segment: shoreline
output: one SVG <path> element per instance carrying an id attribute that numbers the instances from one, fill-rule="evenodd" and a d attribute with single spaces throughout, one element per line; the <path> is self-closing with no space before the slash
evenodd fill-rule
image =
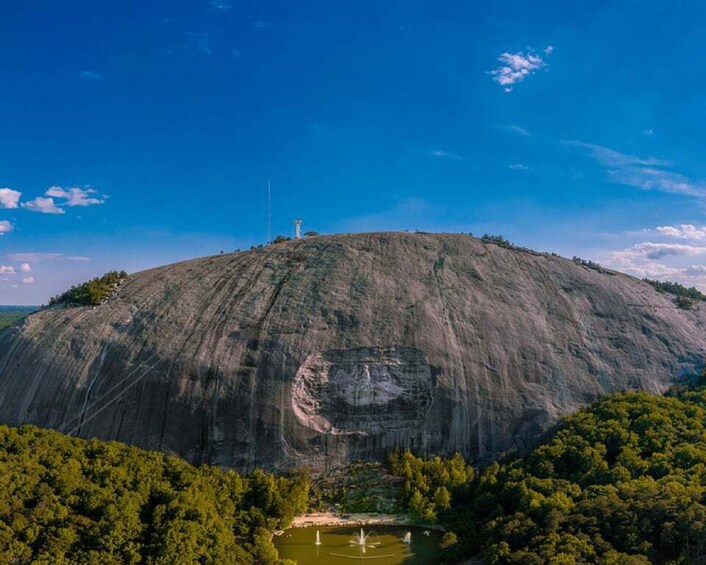
<path id="1" fill-rule="evenodd" d="M 402 514 L 349 513 L 318 512 L 296 516 L 287 529 L 321 526 L 359 526 L 376 525 L 399 526 L 412 526 L 441 531 L 445 531 L 439 525 L 413 524 L 406 515 Z"/>

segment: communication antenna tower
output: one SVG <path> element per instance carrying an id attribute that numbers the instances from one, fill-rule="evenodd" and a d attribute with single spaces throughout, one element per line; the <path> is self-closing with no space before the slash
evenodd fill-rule
<path id="1" fill-rule="evenodd" d="M 294 220 L 295 230 L 295 239 L 301 239 L 301 230 L 302 220 Z"/>
<path id="2" fill-rule="evenodd" d="M 268 181 L 267 188 L 267 239 L 266 243 L 268 244 L 272 242 L 271 233 L 271 183 L 272 182 Z"/>

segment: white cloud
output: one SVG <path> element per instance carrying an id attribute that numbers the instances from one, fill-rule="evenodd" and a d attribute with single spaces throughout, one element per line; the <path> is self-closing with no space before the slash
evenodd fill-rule
<path id="1" fill-rule="evenodd" d="M 644 158 L 622 153 L 603 146 L 575 141 L 564 141 L 563 144 L 588 149 L 596 160 L 605 167 L 608 180 L 613 183 L 631 186 L 644 190 L 657 190 L 662 192 L 699 197 L 706 197 L 706 185 L 692 181 L 682 174 L 667 169 L 672 163 L 651 157 Z"/>
<path id="2" fill-rule="evenodd" d="M 501 64 L 499 67 L 489 72 L 495 82 L 503 86 L 504 92 L 510 92 L 515 84 L 521 82 L 526 78 L 538 70 L 547 66 L 545 62 L 540 56 L 530 52 L 526 54 L 520 52 L 514 53 L 504 52 L 498 58 Z M 553 49 L 550 45 L 545 52 L 548 56 Z"/>
<path id="3" fill-rule="evenodd" d="M 631 246 L 626 252 L 635 257 L 643 257 L 653 260 L 657 260 L 672 256 L 680 256 L 697 255 L 706 253 L 706 248 L 704 247 L 681 244 L 658 243 L 648 242 L 644 242 Z"/>
<path id="4" fill-rule="evenodd" d="M 429 152 L 428 155 L 439 158 L 444 158 L 454 160 L 461 160 L 464 158 L 456 154 L 437 149 Z"/>
<path id="5" fill-rule="evenodd" d="M 75 256 L 58 253 L 26 252 L 28 253 L 8 253 L 6 257 L 14 261 L 34 263 L 36 262 L 57 261 L 74 261 L 85 262 L 90 261 L 90 258 L 83 256 Z"/>
<path id="6" fill-rule="evenodd" d="M 60 204 L 71 207 L 76 206 L 88 206 L 92 205 L 103 204 L 104 200 L 91 195 L 96 194 L 96 190 L 88 188 L 86 190 L 76 187 L 72 187 L 68 189 L 64 189 L 58 186 L 51 186 L 45 193 L 46 196 L 51 197 L 60 198 L 66 201 Z"/>
<path id="7" fill-rule="evenodd" d="M 24 273 L 31 272 L 31 265 L 28 263 L 22 263 L 20 266 L 20 271 Z"/>
<path id="8" fill-rule="evenodd" d="M 7 188 L 0 188 L 0 208 L 11 209 L 17 208 L 21 196 L 21 192 Z"/>
<path id="9" fill-rule="evenodd" d="M 79 73 L 80 78 L 86 81 L 99 81 L 104 79 L 103 75 L 91 71 L 85 70 Z"/>
<path id="10" fill-rule="evenodd" d="M 232 4 L 225 0 L 212 0 L 211 5 L 212 9 L 217 12 L 224 12 L 228 11 L 232 8 Z"/>
<path id="11" fill-rule="evenodd" d="M 695 277 L 706 277 L 706 265 L 692 265 L 682 270 L 686 276 Z"/>
<path id="12" fill-rule="evenodd" d="M 36 212 L 48 214 L 65 214 L 64 210 L 56 206 L 53 198 L 37 197 L 36 198 L 22 204 L 26 209 Z"/>
<path id="13" fill-rule="evenodd" d="M 269 21 L 263 20 L 259 20 L 257 21 L 253 22 L 252 27 L 258 30 L 262 30 L 265 29 L 270 28 L 275 25 L 274 24 L 274 23 Z"/>
<path id="14" fill-rule="evenodd" d="M 4 265 L 0 265 L 0 274 L 11 275 L 15 275 L 16 271 L 14 267 L 12 266 Z"/>
<path id="15" fill-rule="evenodd" d="M 553 53 L 554 49 L 555 48 L 551 45 L 549 45 L 544 49 L 544 53 L 547 55 L 551 55 Z"/>
<path id="16" fill-rule="evenodd" d="M 516 133 L 521 136 L 526 137 L 530 136 L 530 134 L 528 130 L 521 126 L 513 124 L 509 125 L 508 125 L 503 129 Z"/>
<path id="17" fill-rule="evenodd" d="M 205 31 L 203 32 L 186 32 L 187 43 L 185 48 L 195 51 L 200 52 L 206 55 L 212 55 L 214 51 L 214 34 L 210 31 Z"/>
<path id="18" fill-rule="evenodd" d="M 532 167 L 530 167 L 521 163 L 512 163 L 514 164 L 509 164 L 508 167 L 509 169 L 514 170 L 527 171 L 532 169 Z"/>
<path id="19" fill-rule="evenodd" d="M 0 236 L 2 236 L 12 231 L 14 228 L 10 221 L 6 220 L 0 220 Z"/>
<path id="20" fill-rule="evenodd" d="M 706 267 L 698 265 L 684 265 L 683 260 L 706 254 L 706 247 L 680 244 L 641 242 L 626 249 L 610 253 L 606 265 L 639 277 L 657 278 L 663 280 L 667 279 L 682 282 L 689 278 L 702 277 L 698 282 L 702 286 L 706 286 Z M 693 280 L 688 284 L 694 284 Z"/>
<path id="21" fill-rule="evenodd" d="M 30 284 L 34 283 L 35 280 L 34 277 L 24 277 L 26 278 L 22 278 L 22 283 L 25 284 Z"/>
<path id="22" fill-rule="evenodd" d="M 697 241 L 706 239 L 706 226 L 698 227 L 691 224 L 683 224 L 675 226 L 659 226 L 654 229 L 659 234 L 668 237 L 687 240 Z"/>

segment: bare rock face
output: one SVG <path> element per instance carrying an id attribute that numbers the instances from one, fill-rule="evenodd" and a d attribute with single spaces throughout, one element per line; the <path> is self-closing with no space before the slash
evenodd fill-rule
<path id="1" fill-rule="evenodd" d="M 677 309 L 674 298 L 626 275 L 597 271 L 561 258 L 500 247 L 464 235 L 380 233 L 317 237 L 246 252 L 199 259 L 134 274 L 110 301 L 97 307 L 50 307 L 33 314 L 19 324 L 0 331 L 0 423 L 30 423 L 86 437 L 115 439 L 180 455 L 195 463 L 207 462 L 226 466 L 284 468 L 307 463 L 320 470 L 352 460 L 382 458 L 389 449 L 409 447 L 418 452 L 449 454 L 458 450 L 474 460 L 486 461 L 512 448 L 524 449 L 560 417 L 610 392 L 628 389 L 662 392 L 676 379 L 697 373 L 704 364 L 706 304 L 689 311 Z"/>

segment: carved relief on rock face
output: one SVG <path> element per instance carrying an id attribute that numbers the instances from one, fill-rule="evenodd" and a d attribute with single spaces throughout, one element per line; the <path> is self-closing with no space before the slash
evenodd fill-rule
<path id="1" fill-rule="evenodd" d="M 423 351 L 414 348 L 374 347 L 366 347 L 344 350 L 331 350 L 310 355 L 297 371 L 292 388 L 292 405 L 294 413 L 301 424 L 319 433 L 348 434 L 363 434 L 414 428 L 422 423 L 431 405 L 433 392 L 433 381 L 430 367 Z"/>

